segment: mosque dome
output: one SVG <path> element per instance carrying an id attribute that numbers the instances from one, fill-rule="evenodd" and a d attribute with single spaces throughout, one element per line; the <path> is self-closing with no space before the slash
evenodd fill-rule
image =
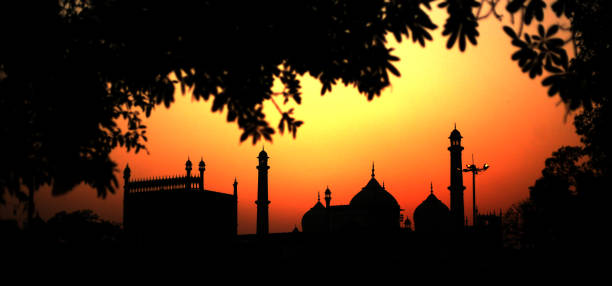
<path id="1" fill-rule="evenodd" d="M 306 232 L 323 232 L 327 230 L 325 216 L 326 210 L 322 203 L 318 200 L 316 204 L 308 211 L 303 215 L 302 220 L 302 230 Z"/>
<path id="2" fill-rule="evenodd" d="M 351 206 L 361 208 L 399 208 L 399 205 L 394 197 L 382 187 L 373 176 L 365 187 L 351 199 L 350 204 Z"/>
<path id="3" fill-rule="evenodd" d="M 436 197 L 432 192 L 415 210 L 413 216 L 415 230 L 418 231 L 437 232 L 446 230 L 448 226 L 449 214 L 449 208 Z"/>

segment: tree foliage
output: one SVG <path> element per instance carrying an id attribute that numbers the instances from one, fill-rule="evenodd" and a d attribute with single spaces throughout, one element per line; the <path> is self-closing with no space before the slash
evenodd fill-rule
<path id="1" fill-rule="evenodd" d="M 302 100 L 299 76 L 311 75 L 322 83 L 322 95 L 332 90 L 333 85 L 341 82 L 355 87 L 370 100 L 390 84 L 388 74 L 401 75 L 392 63 L 398 59 L 387 45 L 386 34 L 392 34 L 399 42 L 405 37 L 424 46 L 432 38 L 431 31 L 436 28 L 428 14 L 432 0 L 321 1 L 317 0 L 285 1 L 175 1 L 62 0 L 30 2 L 4 0 L 0 6 L 0 25 L 5 28 L 0 53 L 0 108 L 3 164 L 0 168 L 0 191 L 20 195 L 25 185 L 32 191 L 46 184 L 52 185 L 53 194 L 63 194 L 82 182 L 92 185 L 102 198 L 118 185 L 114 175 L 117 166 L 109 157 L 110 151 L 118 146 L 138 151 L 146 147 L 146 127 L 141 122 L 158 105 L 172 106 L 175 84 L 182 89 L 193 88 L 194 99 L 212 100 L 212 112 L 227 110 L 227 121 L 236 123 L 242 131 L 241 140 L 271 140 L 276 128 L 271 127 L 263 111 L 263 103 L 269 100 L 275 104 L 282 116 L 277 128 L 282 134 L 286 130 L 295 137 L 303 122 L 277 104 L 279 95 L 283 102 L 294 101 L 299 104 Z M 466 50 L 466 41 L 476 44 L 477 24 L 471 9 L 478 4 L 473 1 L 448 0 L 442 3 L 449 15 L 444 28 L 450 49 L 456 41 L 461 51 Z M 279 78 L 284 87 L 282 92 L 272 91 L 274 80 Z M 119 118 L 126 119 L 127 128 L 116 125 Z"/>
<path id="2" fill-rule="evenodd" d="M 605 211 L 610 198 L 609 191 L 612 187 L 610 168 L 612 142 L 607 134 L 611 127 L 608 83 L 612 78 L 610 72 L 611 23 L 608 18 L 610 14 L 610 2 L 601 0 L 558 0 L 550 2 L 539 0 L 509 0 L 505 9 L 514 16 L 518 16 L 518 22 L 515 27 L 505 26 L 504 30 L 518 50 L 512 55 L 512 60 L 517 61 L 520 68 L 532 78 L 544 77 L 542 84 L 547 87 L 549 96 L 559 95 L 569 112 L 575 111 L 574 124 L 577 133 L 581 138 L 581 146 L 563 146 L 546 160 L 542 175 L 530 189 L 529 199 L 514 206 L 507 214 L 511 229 L 521 229 L 520 237 L 524 244 L 558 250 L 579 249 L 581 253 L 585 247 L 595 251 L 605 243 L 599 239 L 607 223 Z M 545 9 L 550 9 L 558 19 L 547 27 L 543 23 Z M 536 33 L 530 34 L 523 28 L 533 23 L 537 25 Z M 569 26 L 560 25 L 560 16 L 569 19 Z M 572 52 L 574 56 L 568 56 L 568 51 Z M 563 30 L 567 36 L 561 36 Z"/>
<path id="3" fill-rule="evenodd" d="M 576 0 L 553 0 L 550 9 L 558 19 L 547 27 L 542 24 L 548 4 L 542 0 L 509 0 L 505 9 L 514 17 L 518 18 L 518 29 L 507 25 L 503 29 L 511 39 L 512 44 L 519 49 L 512 56 L 512 60 L 516 61 L 523 72 L 528 73 L 530 78 L 534 78 L 545 75 L 542 84 L 548 87 L 548 96 L 554 96 L 558 94 L 569 110 L 573 111 L 582 108 L 588 111 L 595 106 L 601 104 L 608 93 L 606 83 L 610 76 L 610 68 L 612 64 L 610 56 L 610 44 L 609 35 L 612 31 L 608 16 L 611 11 L 609 1 L 597 0 L 580 1 Z M 525 31 L 524 27 L 533 23 L 538 21 L 536 33 L 531 34 Z M 569 19 L 569 26 L 562 26 L 558 24 L 561 18 Z M 565 38 L 558 33 L 561 29 L 567 31 L 569 35 Z M 570 60 L 566 49 L 573 50 L 573 56 Z"/>

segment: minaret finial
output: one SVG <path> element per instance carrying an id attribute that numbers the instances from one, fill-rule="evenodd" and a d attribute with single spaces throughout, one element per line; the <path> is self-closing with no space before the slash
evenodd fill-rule
<path id="1" fill-rule="evenodd" d="M 373 161 L 372 168 L 372 172 L 371 177 L 374 178 L 375 176 L 375 170 L 374 163 Z"/>
<path id="2" fill-rule="evenodd" d="M 320 192 L 318 192 L 317 196 L 318 194 L 318 202 L 320 202 Z"/>
<path id="3" fill-rule="evenodd" d="M 454 129 L 456 129 L 456 121 L 454 124 Z"/>
<path id="4" fill-rule="evenodd" d="M 433 194 L 433 185 L 431 181 L 430 184 L 430 193 Z"/>

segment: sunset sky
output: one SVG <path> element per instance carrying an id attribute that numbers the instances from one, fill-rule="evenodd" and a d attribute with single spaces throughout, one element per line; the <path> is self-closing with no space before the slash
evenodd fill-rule
<path id="1" fill-rule="evenodd" d="M 480 21 L 478 45 L 462 53 L 456 47 L 447 51 L 441 32 L 445 17 L 444 11 L 434 8 L 433 21 L 440 27 L 433 32 L 434 40 L 424 48 L 406 39 L 400 44 L 388 37 L 394 52 L 401 60 L 395 63 L 402 77 L 391 77 L 392 86 L 384 90 L 381 96 L 369 102 L 351 86 L 336 85 L 332 92 L 321 97 L 321 83 L 309 76 L 302 77 L 302 105 L 296 106 L 295 117 L 305 121 L 294 140 L 290 134 L 276 134 L 273 141 L 252 145 L 250 141 L 238 142 L 241 132 L 235 123 L 226 123 L 226 113 L 211 113 L 211 101 L 193 101 L 191 97 L 177 94 L 175 103 L 168 109 L 159 105 L 146 121 L 149 153 L 128 153 L 123 149 L 116 149 L 111 155 L 120 168 L 116 173 L 121 186 L 105 199 L 97 198 L 94 190 L 82 185 L 66 195 L 53 198 L 47 188 L 37 193 L 36 206 L 44 220 L 61 210 L 91 209 L 106 219 L 121 223 L 123 188 L 121 173 L 128 162 L 134 178 L 183 174 L 188 155 L 195 165 L 202 157 L 206 163 L 205 188 L 231 194 L 234 178 L 238 179 L 239 205 L 238 214 L 239 234 L 255 233 L 257 180 L 257 155 L 263 144 L 270 157 L 269 188 L 270 232 L 289 232 L 296 226 L 301 230 L 301 216 L 316 203 L 317 193 L 329 186 L 332 192 L 332 205 L 345 204 L 368 183 L 373 161 L 376 169 L 376 177 L 397 200 L 406 216 L 412 220 L 413 211 L 428 195 L 431 181 L 436 196 L 449 206 L 449 135 L 455 123 L 463 137 L 463 164 L 470 163 L 472 153 L 478 166 L 488 162 L 492 168 L 477 177 L 477 203 L 481 212 L 505 210 L 513 204 L 528 196 L 528 188 L 539 177 L 546 158 L 560 146 L 579 144 L 571 119 L 557 97 L 549 98 L 539 79 L 532 80 L 509 58 L 515 50 L 502 30 L 502 24 L 493 18 Z M 464 174 L 466 214 L 471 222 L 472 194 L 471 174 Z M 265 111 L 271 125 L 276 126 L 281 116 L 270 102 L 266 102 Z M 295 105 L 281 106 L 286 110 Z"/>

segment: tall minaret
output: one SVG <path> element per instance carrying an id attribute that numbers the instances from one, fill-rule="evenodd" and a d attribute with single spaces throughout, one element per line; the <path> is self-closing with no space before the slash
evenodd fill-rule
<path id="1" fill-rule="evenodd" d="M 268 199 L 268 171 L 270 167 L 266 164 L 269 158 L 264 149 L 259 154 L 258 158 L 259 160 L 259 165 L 257 166 L 258 172 L 258 197 L 256 202 L 257 206 L 257 222 L 256 235 L 268 235 L 269 229 L 268 206 L 270 202 Z"/>
<path id="2" fill-rule="evenodd" d="M 331 192 L 328 186 L 327 187 L 324 194 L 325 194 L 326 208 L 330 208 L 331 196 Z"/>
<path id="3" fill-rule="evenodd" d="M 451 133 L 449 138 L 451 145 L 448 149 L 450 152 L 450 185 L 448 188 L 450 192 L 450 206 L 451 226 L 454 231 L 463 231 L 464 227 L 464 207 L 463 192 L 466 186 L 463 186 L 462 169 L 462 159 L 461 155 L 463 148 L 461 145 L 461 141 L 462 137 L 459 131 L 457 130 L 455 124 L 455 128 Z"/>
<path id="4" fill-rule="evenodd" d="M 124 180 L 124 186 L 123 207 L 123 227 L 125 232 L 127 224 L 128 218 L 127 220 L 128 215 L 127 214 L 128 212 L 127 207 L 128 203 L 127 203 L 129 191 L 130 191 L 130 183 L 131 171 L 129 167 L 129 164 L 126 164 L 126 167 L 125 167 L 123 176 Z"/>
<path id="5" fill-rule="evenodd" d="M 202 191 L 204 191 L 204 180 L 205 162 L 203 161 L 203 157 L 202 157 L 200 162 L 199 163 L 199 170 L 200 176 L 199 189 Z"/>
<path id="6" fill-rule="evenodd" d="M 190 190 L 191 188 L 191 177 L 192 163 L 188 156 L 188 160 L 186 162 L 186 169 L 187 175 L 185 179 L 185 188 L 186 190 Z"/>
<path id="7" fill-rule="evenodd" d="M 237 221 L 238 215 L 238 192 L 237 188 L 238 184 L 237 179 L 236 177 L 233 184 L 233 192 L 235 203 L 235 235 L 237 235 L 238 231 L 238 219 Z"/>

